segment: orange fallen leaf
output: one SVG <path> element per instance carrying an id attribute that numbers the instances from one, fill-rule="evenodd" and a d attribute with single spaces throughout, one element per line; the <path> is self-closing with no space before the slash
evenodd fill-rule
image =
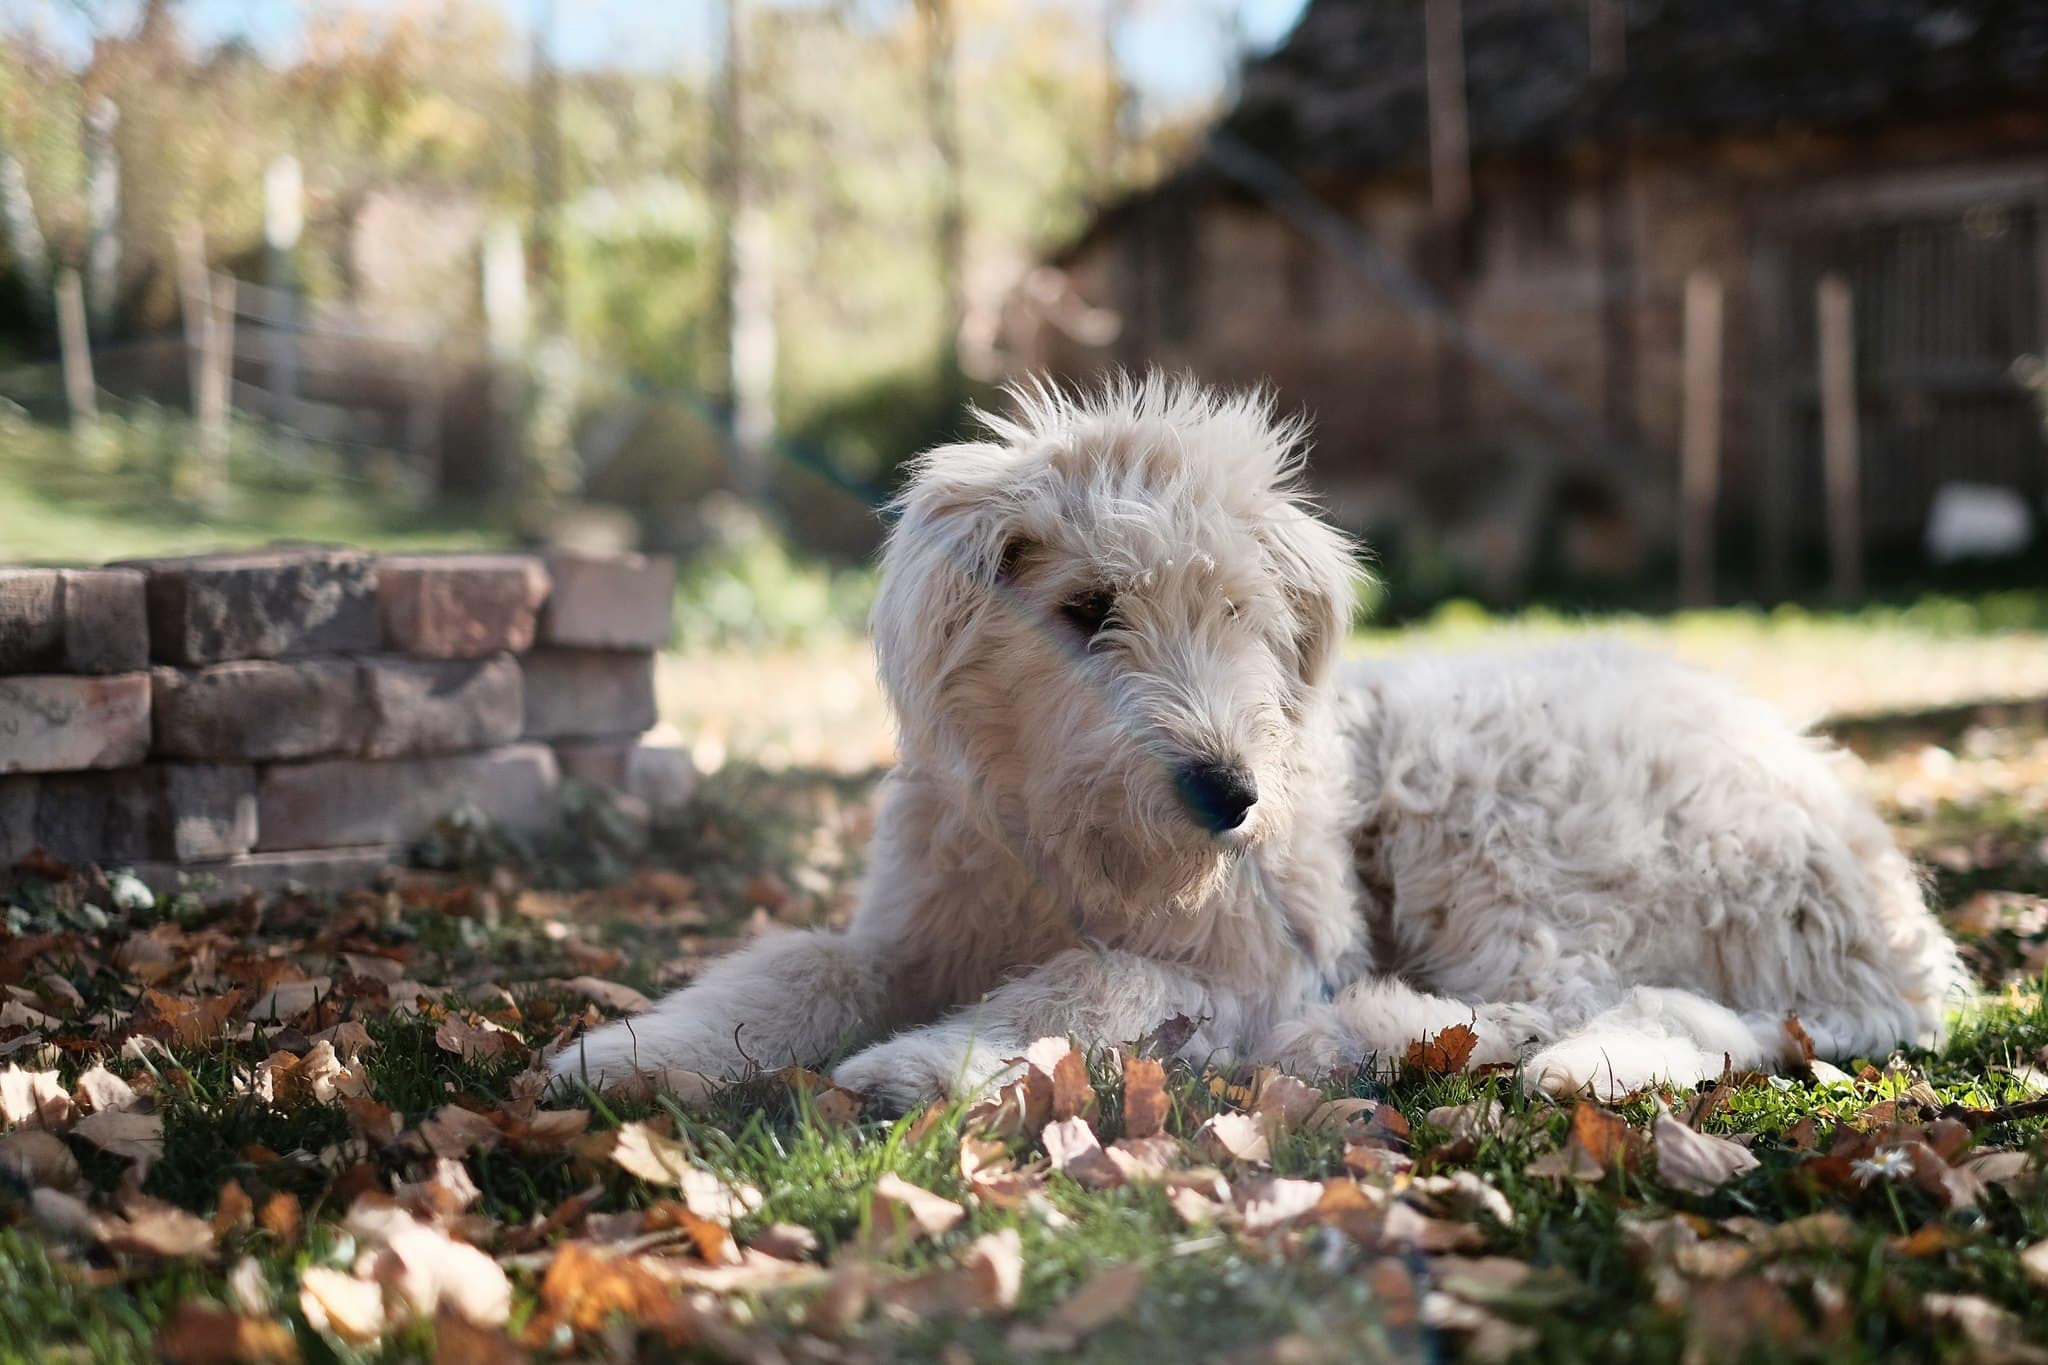
<path id="1" fill-rule="evenodd" d="M 870 1205 L 867 1235 L 881 1255 L 893 1254 L 912 1241 L 939 1236 L 966 1216 L 963 1206 L 921 1188 L 891 1172 L 883 1175 L 876 1185 Z"/>
<path id="2" fill-rule="evenodd" d="M 1446 1075 L 1462 1073 L 1478 1042 L 1476 1034 L 1467 1024 L 1456 1024 L 1431 1037 L 1427 1036 L 1410 1044 L 1405 1058 L 1409 1066 L 1433 1075 Z"/>
<path id="3" fill-rule="evenodd" d="M 1169 1112 L 1169 1101 L 1164 1088 L 1164 1067 L 1156 1059 L 1126 1056 L 1123 1063 L 1124 1096 L 1123 1101 L 1124 1134 L 1128 1138 L 1150 1138 L 1163 1132 Z"/>
<path id="4" fill-rule="evenodd" d="M 158 1356 L 172 1365 L 288 1365 L 301 1359 L 289 1325 L 273 1318 L 251 1317 L 189 1299 L 177 1305 L 157 1333 L 155 1344 Z"/>

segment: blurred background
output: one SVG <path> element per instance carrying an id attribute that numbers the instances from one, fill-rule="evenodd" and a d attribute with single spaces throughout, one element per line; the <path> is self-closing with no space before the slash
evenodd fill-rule
<path id="1" fill-rule="evenodd" d="M 883 503 L 905 457 L 953 434 L 1010 379 L 1162 364 L 1226 384 L 1266 383 L 1315 422 L 1314 481 L 1330 514 L 1373 546 L 1379 584 L 1362 608 L 1361 652 L 1603 626 L 1733 669 L 1802 714 L 1843 716 L 2048 694 L 2048 101 L 2048 7 L 2022 0 L 531 0 L 527 0 L 8 0 L 0 10 L 0 560 L 82 560 L 301 537 L 385 545 L 564 544 L 670 551 L 684 566 L 664 702 L 712 769 L 726 756 L 860 769 L 886 759 L 890 741 L 859 637 Z"/>

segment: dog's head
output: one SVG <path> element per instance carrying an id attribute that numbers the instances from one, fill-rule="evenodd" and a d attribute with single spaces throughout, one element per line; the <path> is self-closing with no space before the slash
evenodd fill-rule
<path id="1" fill-rule="evenodd" d="M 1276 421 L 1266 395 L 1228 395 L 1154 377 L 1079 397 L 1036 390 L 1016 394 L 1020 416 L 985 419 L 991 440 L 936 449 L 917 461 L 888 541 L 873 624 L 878 657 L 911 762 L 947 765 L 1014 849 L 1059 875 L 1069 894 L 1137 904 L 1186 904 L 1212 886 L 1232 854 L 1285 827 L 1304 739 L 1321 713 L 1335 657 L 1351 615 L 1358 573 L 1350 542 L 1303 507 L 1297 488 L 1305 435 L 1299 423 Z"/>

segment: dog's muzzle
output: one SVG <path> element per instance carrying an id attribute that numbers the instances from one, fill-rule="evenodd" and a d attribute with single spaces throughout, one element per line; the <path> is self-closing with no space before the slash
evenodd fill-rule
<path id="1" fill-rule="evenodd" d="M 1224 834 L 1241 826 L 1258 800 L 1257 784 L 1250 771 L 1241 765 L 1213 760 L 1199 760 L 1181 766 L 1173 775 L 1176 789 L 1183 803 L 1198 824 L 1212 834 Z"/>

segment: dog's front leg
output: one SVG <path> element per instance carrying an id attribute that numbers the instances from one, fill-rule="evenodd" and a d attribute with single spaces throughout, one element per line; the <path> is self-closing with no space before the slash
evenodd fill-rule
<path id="1" fill-rule="evenodd" d="M 1048 1035 L 1071 1036 L 1086 1047 L 1132 1041 L 1178 1013 L 1206 1022 L 1183 1051 L 1195 1056 L 1229 1044 L 1242 1008 L 1175 966 L 1120 951 L 1077 949 L 1063 952 L 936 1023 L 898 1034 L 855 1055 L 835 1069 L 834 1080 L 879 1102 L 904 1110 L 933 1099 L 979 1095 L 1014 1077 L 1018 1059 L 1032 1041 Z"/>
<path id="2" fill-rule="evenodd" d="M 549 1065 L 561 1082 L 598 1088 L 638 1074 L 681 1068 L 719 1079 L 796 1063 L 812 1066 L 874 1040 L 893 1025 L 888 972 L 881 943 L 872 937 L 810 930 L 765 938 L 715 963 L 693 984 L 668 996 L 643 1014 L 607 1025 L 569 1044 Z"/>

